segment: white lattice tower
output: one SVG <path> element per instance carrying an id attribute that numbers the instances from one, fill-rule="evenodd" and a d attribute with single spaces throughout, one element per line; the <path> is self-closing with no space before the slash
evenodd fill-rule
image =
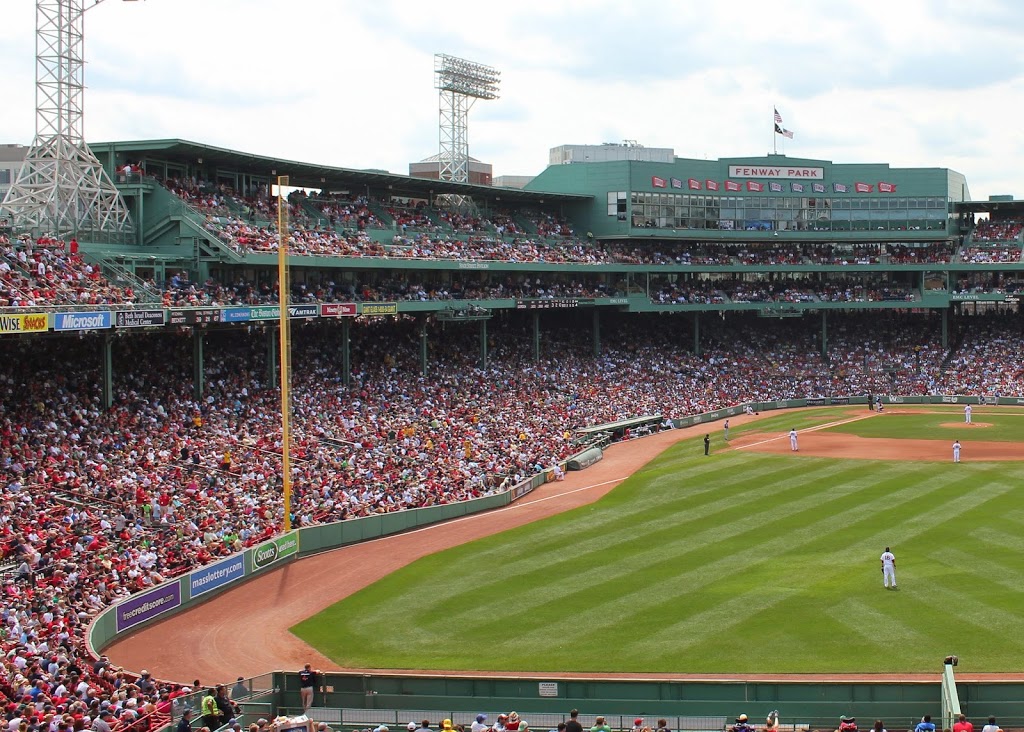
<path id="1" fill-rule="evenodd" d="M 16 228 L 36 230 L 61 236 L 105 236 L 132 231 L 133 227 L 126 203 L 83 138 L 84 67 L 83 0 L 37 0 L 36 57 L 36 130 L 34 140 L 19 174 L 0 207 L 9 213 Z"/>

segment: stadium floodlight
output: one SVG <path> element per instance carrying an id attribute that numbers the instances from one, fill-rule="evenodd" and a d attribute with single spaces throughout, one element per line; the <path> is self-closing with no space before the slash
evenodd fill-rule
<path id="1" fill-rule="evenodd" d="M 59 237 L 92 233 L 129 235 L 134 228 L 127 207 L 118 190 L 83 139 L 84 103 L 84 13 L 102 2 L 97 0 L 86 9 L 83 0 L 36 0 L 36 124 L 35 137 L 17 177 L 0 208 L 9 213 L 14 227 L 49 232 Z"/>
<path id="2" fill-rule="evenodd" d="M 435 86 L 439 91 L 439 147 L 440 179 L 455 182 L 467 182 L 469 177 L 468 112 L 477 99 L 492 100 L 499 98 L 500 72 L 489 66 L 445 54 L 435 54 Z"/>

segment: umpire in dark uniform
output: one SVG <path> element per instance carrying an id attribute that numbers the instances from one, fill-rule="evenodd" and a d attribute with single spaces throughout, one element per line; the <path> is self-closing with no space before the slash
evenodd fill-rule
<path id="1" fill-rule="evenodd" d="M 709 455 L 710 441 L 710 435 L 706 433 L 703 440 L 704 448 L 704 454 L 705 456 Z"/>

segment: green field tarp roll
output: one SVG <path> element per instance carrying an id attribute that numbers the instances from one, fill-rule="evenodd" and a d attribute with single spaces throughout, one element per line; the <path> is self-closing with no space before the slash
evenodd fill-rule
<path id="1" fill-rule="evenodd" d="M 567 463 L 568 470 L 582 470 L 594 464 L 603 458 L 603 451 L 599 448 L 594 447 L 589 449 L 570 459 Z"/>

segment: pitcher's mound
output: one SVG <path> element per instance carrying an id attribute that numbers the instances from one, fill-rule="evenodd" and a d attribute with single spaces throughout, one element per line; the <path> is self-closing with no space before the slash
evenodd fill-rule
<path id="1" fill-rule="evenodd" d="M 955 429 L 960 428 L 982 428 L 991 427 L 993 423 L 977 422 L 966 423 L 964 422 L 946 422 L 939 425 L 944 428 L 951 428 Z"/>

